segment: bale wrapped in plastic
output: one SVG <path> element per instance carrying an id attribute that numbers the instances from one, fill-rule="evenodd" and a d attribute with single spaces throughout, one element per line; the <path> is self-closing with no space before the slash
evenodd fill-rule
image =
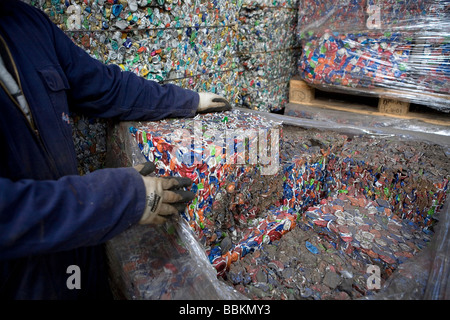
<path id="1" fill-rule="evenodd" d="M 434 0 L 406 1 L 373 0 L 367 1 L 328 1 L 300 0 L 299 5 L 298 35 L 302 45 L 302 55 L 299 62 L 300 75 L 307 83 L 324 90 L 386 97 L 421 104 L 426 104 L 447 113 L 450 102 L 450 14 L 448 1 Z"/>
<path id="2" fill-rule="evenodd" d="M 346 289 L 353 299 L 378 296 L 367 284 L 366 264 L 379 266 L 382 286 L 399 266 L 414 259 L 415 255 L 429 249 L 430 238 L 436 238 L 439 245 L 446 242 L 446 234 L 433 237 L 437 214 L 446 199 L 448 187 L 448 139 L 438 136 L 430 143 L 405 131 L 397 135 L 389 128 L 378 128 L 375 132 L 366 127 L 360 129 L 338 124 L 333 125 L 259 112 L 244 112 L 235 110 L 221 114 L 200 115 L 193 119 L 173 119 L 144 123 L 122 123 L 111 136 L 110 154 L 116 159 L 117 167 L 152 161 L 157 165 L 156 175 L 178 175 L 190 177 L 194 182 L 191 188 L 197 196 L 174 224 L 161 228 L 138 226 L 132 228 L 109 243 L 109 255 L 118 284 L 128 297 L 140 299 L 180 298 L 189 291 L 189 298 L 237 298 L 241 292 L 246 298 L 310 298 L 319 299 L 348 297 Z M 308 252 L 327 261 L 338 260 L 326 277 L 312 277 L 311 259 L 303 259 Z M 271 146 L 272 165 L 279 158 L 279 163 L 271 170 L 262 172 L 262 157 L 269 155 L 264 146 Z M 282 246 L 280 262 L 265 254 L 277 244 Z M 426 280 L 405 285 L 421 293 Z M 333 285 L 341 281 L 353 286 L 345 288 Z M 259 135 L 260 130 L 271 129 L 270 136 Z M 297 265 L 303 273 L 288 272 Z M 446 286 L 446 278 L 439 279 L 437 285 Z M 403 292 L 393 289 L 398 298 L 404 298 Z M 305 281 L 299 278 L 305 271 L 309 275 Z M 293 250 L 304 243 L 307 250 Z M 298 282 L 300 287 L 291 287 L 292 282 Z M 278 153 L 275 145 L 279 138 Z M 440 263 L 435 259 L 428 263 Z M 289 120 L 294 126 L 287 126 Z M 155 237 L 164 241 L 154 241 Z"/>

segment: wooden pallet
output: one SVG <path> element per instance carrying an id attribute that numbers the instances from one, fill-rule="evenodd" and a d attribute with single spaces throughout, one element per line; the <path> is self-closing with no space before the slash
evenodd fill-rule
<path id="1" fill-rule="evenodd" d="M 450 114 L 440 112 L 439 115 L 413 112 L 409 111 L 410 107 L 410 103 L 406 101 L 402 101 L 386 97 L 388 96 L 399 95 L 400 91 L 380 89 L 370 89 L 378 94 L 378 105 L 376 108 L 361 103 L 334 101 L 331 99 L 317 99 L 315 89 L 299 78 L 295 77 L 290 80 L 289 101 L 291 103 L 310 106 L 314 106 L 336 110 L 344 111 L 368 115 L 373 115 L 394 117 L 408 119 L 418 119 L 432 124 L 450 126 Z M 450 96 L 449 101 L 450 104 Z"/>

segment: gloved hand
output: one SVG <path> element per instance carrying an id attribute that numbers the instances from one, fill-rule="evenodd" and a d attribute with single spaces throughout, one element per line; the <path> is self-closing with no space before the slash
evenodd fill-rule
<path id="1" fill-rule="evenodd" d="M 215 112 L 228 111 L 232 109 L 231 105 L 228 101 L 228 100 L 216 94 L 207 92 L 200 92 L 199 94 L 200 98 L 199 103 L 197 110 L 197 113 L 204 113 Z"/>
<path id="2" fill-rule="evenodd" d="M 182 211 L 186 208 L 187 203 L 195 198 L 195 194 L 189 191 L 181 190 L 183 188 L 190 187 L 193 183 L 191 179 L 183 177 L 148 177 L 146 176 L 155 170 L 155 165 L 150 162 L 146 162 L 148 163 L 136 165 L 134 168 L 142 175 L 146 189 L 146 207 L 139 224 L 161 224 L 165 222 L 169 216 L 176 214 Z"/>

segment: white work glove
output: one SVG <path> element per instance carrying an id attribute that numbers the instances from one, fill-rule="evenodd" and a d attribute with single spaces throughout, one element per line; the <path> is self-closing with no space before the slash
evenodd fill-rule
<path id="1" fill-rule="evenodd" d="M 200 98 L 199 103 L 197 110 L 197 113 L 204 113 L 215 112 L 228 111 L 232 109 L 231 105 L 228 101 L 228 100 L 216 94 L 207 92 L 200 92 L 199 94 Z"/>
<path id="2" fill-rule="evenodd" d="M 184 211 L 188 202 L 195 198 L 195 193 L 180 189 L 190 187 L 193 183 L 191 179 L 183 177 L 147 177 L 147 175 L 154 171 L 155 165 L 149 161 L 147 163 L 138 165 L 134 167 L 142 176 L 146 189 L 146 207 L 142 216 L 138 224 L 162 224 L 172 215 Z"/>

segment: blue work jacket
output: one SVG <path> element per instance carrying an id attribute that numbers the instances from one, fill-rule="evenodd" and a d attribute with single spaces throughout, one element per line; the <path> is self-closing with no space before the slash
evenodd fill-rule
<path id="1" fill-rule="evenodd" d="M 106 65 L 94 59 L 81 49 L 40 10 L 20 1 L 2 1 L 0 3 L 0 46 L 3 58 L 12 74 L 16 76 L 31 110 L 32 118 L 31 123 L 5 88 L 0 86 L 0 295 L 2 299 L 52 299 L 109 298 L 104 250 L 102 244 L 139 221 L 145 207 L 145 187 L 139 174 L 132 168 L 100 169 L 82 176 L 77 174 L 77 161 L 72 135 L 72 127 L 67 121 L 67 113 L 76 110 L 90 116 L 123 120 L 157 120 L 168 117 L 193 117 L 199 102 L 199 93 L 170 84 L 162 85 L 122 70 L 117 65 Z M 80 289 L 67 287 L 68 278 L 76 273 L 69 266 L 78 266 L 81 283 Z"/>

